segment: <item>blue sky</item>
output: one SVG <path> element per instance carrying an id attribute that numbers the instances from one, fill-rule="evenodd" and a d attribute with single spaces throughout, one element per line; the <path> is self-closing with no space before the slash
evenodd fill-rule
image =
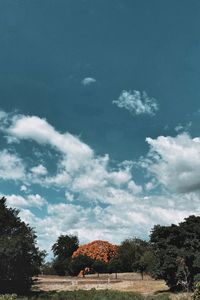
<path id="1" fill-rule="evenodd" d="M 123 239 L 134 236 L 146 238 L 154 224 L 165 224 L 176 223 L 191 214 L 199 214 L 200 164 L 200 84 L 200 40 L 199 36 L 200 20 L 200 2 L 196 0 L 151 0 L 117 0 L 113 1 L 101 0 L 36 0 L 32 1 L 0 0 L 0 38 L 1 42 L 0 55 L 0 142 L 0 192 L 7 197 L 9 205 L 20 209 L 20 217 L 36 229 L 40 246 L 48 251 L 60 234 L 76 233 L 82 243 L 97 239 L 105 239 L 119 244 Z"/>

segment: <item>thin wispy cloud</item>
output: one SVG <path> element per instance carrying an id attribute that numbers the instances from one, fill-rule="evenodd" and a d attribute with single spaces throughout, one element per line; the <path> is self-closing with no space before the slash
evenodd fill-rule
<path id="1" fill-rule="evenodd" d="M 112 103 L 117 105 L 119 108 L 123 108 L 127 110 L 136 115 L 144 115 L 144 114 L 153 116 L 154 115 L 155 115 L 158 110 L 158 105 L 156 99 L 149 97 L 145 91 L 141 92 L 136 90 L 130 91 L 123 90 L 118 99 L 113 101 Z"/>
<path id="2" fill-rule="evenodd" d="M 175 131 L 180 133 L 181 132 L 188 132 L 190 129 L 192 125 L 192 122 L 190 122 L 184 125 L 179 123 L 174 129 Z"/>

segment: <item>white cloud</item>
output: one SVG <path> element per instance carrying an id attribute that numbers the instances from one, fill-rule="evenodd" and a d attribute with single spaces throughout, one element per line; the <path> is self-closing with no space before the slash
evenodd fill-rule
<path id="1" fill-rule="evenodd" d="M 41 165 L 36 166 L 32 168 L 31 167 L 31 172 L 37 175 L 46 175 L 47 174 L 47 170 L 44 166 L 40 164 Z"/>
<path id="2" fill-rule="evenodd" d="M 176 132 L 180 132 L 178 133 L 183 132 L 188 132 L 192 125 L 192 122 L 190 122 L 184 125 L 180 124 L 180 123 L 174 128 Z"/>
<path id="3" fill-rule="evenodd" d="M 25 185 L 21 185 L 20 190 L 20 191 L 25 192 L 28 190 L 27 186 Z"/>
<path id="4" fill-rule="evenodd" d="M 64 161 L 69 172 L 73 170 L 77 170 L 84 162 L 87 163 L 87 160 L 93 158 L 93 152 L 91 148 L 87 145 L 79 140 L 79 138 L 74 136 L 69 133 L 64 133 L 62 134 L 55 130 L 47 121 L 36 116 L 29 116 L 19 115 L 12 119 L 12 123 L 10 127 L 3 129 L 6 133 L 19 139 L 28 139 L 33 140 L 40 144 L 45 145 L 49 145 L 56 149 L 67 156 L 67 160 Z"/>
<path id="5" fill-rule="evenodd" d="M 138 185 L 137 186 L 135 182 L 131 180 L 128 185 L 128 189 L 135 194 L 141 193 L 142 191 L 142 187 Z"/>
<path id="6" fill-rule="evenodd" d="M 58 171 L 56 175 L 52 176 L 48 176 L 46 173 L 46 169 L 41 165 L 35 167 L 31 169 L 32 173 L 34 172 L 34 177 L 29 174 L 27 178 L 31 181 L 48 186 L 55 185 L 59 187 L 64 187 L 73 194 L 74 192 L 79 193 L 81 198 L 93 201 L 98 201 L 108 203 L 115 201 L 122 201 L 123 190 L 130 182 L 129 189 L 129 195 L 124 198 L 125 202 L 127 198 L 129 202 L 135 192 L 137 193 L 141 188 L 135 184 L 133 189 L 134 184 L 131 172 L 131 164 L 126 162 L 122 164 L 115 170 L 111 170 L 109 166 L 109 156 L 107 155 L 101 157 L 95 155 L 92 149 L 78 138 L 68 133 L 60 133 L 57 131 L 45 120 L 35 116 L 27 116 L 19 115 L 12 118 L 10 127 L 4 128 L 4 132 L 18 139 L 25 139 L 32 140 L 42 145 L 49 145 L 62 154 L 62 158 L 58 163 Z M 38 175 L 46 175 L 41 179 Z M 115 196 L 119 192 L 119 197 Z M 132 189 L 130 188 L 132 184 Z"/>
<path id="7" fill-rule="evenodd" d="M 71 193 L 67 191 L 65 193 L 66 200 L 70 201 L 71 203 L 74 199 L 74 195 Z"/>
<path id="8" fill-rule="evenodd" d="M 199 201 L 194 194 L 191 199 L 185 196 L 181 199 L 175 196 L 165 197 L 149 197 L 145 199 L 141 197 L 136 197 L 129 204 L 122 202 L 119 204 L 114 202 L 105 208 L 98 205 L 87 207 L 75 204 L 57 203 L 59 204 L 49 204 L 47 208 L 47 215 L 41 219 L 37 217 L 27 209 L 22 209 L 20 215 L 24 221 L 28 222 L 31 226 L 35 227 L 38 235 L 40 245 L 49 251 L 59 235 L 69 233 L 78 235 L 81 243 L 84 243 L 96 239 L 106 239 L 114 243 L 119 243 L 124 239 L 130 237 L 137 236 L 146 238 L 155 224 L 169 224 L 173 223 L 177 224 L 190 214 L 200 214 Z M 188 202 L 192 200 L 192 205 Z"/>
<path id="9" fill-rule="evenodd" d="M 192 139 L 188 134 L 184 133 L 174 137 L 168 137 L 160 136 L 156 139 L 148 138 L 146 140 L 151 147 L 149 158 L 142 161 L 143 166 L 147 168 L 157 179 L 159 183 L 163 184 L 165 188 L 171 190 L 175 192 L 189 192 L 197 190 L 200 190 L 200 138 Z"/>
<path id="10" fill-rule="evenodd" d="M 156 183 L 152 181 L 149 181 L 149 182 L 145 184 L 145 189 L 148 191 L 150 191 L 156 187 Z"/>
<path id="11" fill-rule="evenodd" d="M 47 203 L 45 199 L 38 194 L 33 195 L 31 194 L 24 197 L 20 195 L 17 195 L 13 194 L 11 195 L 7 195 L 5 196 L 7 200 L 7 204 L 10 206 L 18 208 L 23 208 L 32 207 L 41 208 Z"/>
<path id="12" fill-rule="evenodd" d="M 0 150 L 0 178 L 4 180 L 21 180 L 25 178 L 25 167 L 23 162 L 16 154 L 10 153 L 6 150 L 2 150 L 1 152 Z"/>
<path id="13" fill-rule="evenodd" d="M 83 86 L 88 86 L 96 82 L 96 79 L 91 77 L 85 77 L 81 82 Z"/>
<path id="14" fill-rule="evenodd" d="M 151 177 L 143 190 L 141 186 L 136 184 L 132 175 L 133 162 L 125 161 L 115 167 L 111 167 L 109 155 L 97 156 L 91 148 L 77 137 L 67 133 L 60 133 L 44 119 L 34 116 L 17 115 L 4 124 L 2 129 L 6 134 L 17 139 L 29 140 L 53 150 L 60 155 L 54 159 L 57 161 L 57 170 L 56 174 L 47 173 L 46 169 L 41 163 L 41 157 L 36 158 L 35 165 L 31 170 L 28 165 L 26 173 L 23 161 L 16 155 L 9 153 L 5 150 L 0 152 L 0 159 L 3 163 L 0 167 L 0 177 L 4 174 L 8 179 L 12 176 L 21 183 L 21 191 L 26 191 L 22 187 L 35 182 L 48 188 L 55 188 L 60 191 L 65 190 L 65 203 L 49 204 L 39 194 L 22 196 L 13 194 L 7 196 L 9 205 L 21 208 L 20 216 L 32 226 L 36 228 L 40 245 L 49 251 L 52 245 L 60 234 L 73 233 L 78 234 L 82 243 L 95 239 L 106 239 L 118 243 L 125 238 L 133 236 L 146 237 L 151 228 L 156 224 L 164 224 L 177 223 L 190 214 L 199 214 L 199 196 L 197 191 L 200 185 L 200 138 L 192 139 L 188 134 L 183 134 L 176 137 L 160 137 L 156 139 L 146 138 L 151 148 L 149 155 L 141 161 L 141 165 L 150 173 Z M 149 191 L 159 183 L 175 192 L 168 195 L 150 196 L 145 195 L 143 191 Z M 39 218 L 30 211 L 32 207 L 44 208 L 45 216 Z M 189 192 L 180 197 L 175 194 L 181 191 Z M 7 158 L 4 163 L 4 156 L 1 157 L 2 152 Z M 22 175 L 16 178 L 17 173 Z"/>
<path id="15" fill-rule="evenodd" d="M 133 113 L 136 115 L 146 114 L 151 115 L 155 115 L 158 109 L 158 105 L 156 100 L 155 99 L 148 96 L 146 92 L 142 92 L 135 90 L 133 92 L 124 90 L 120 95 L 118 99 L 113 101 L 112 103 L 115 104 L 120 108 L 124 108 Z"/>

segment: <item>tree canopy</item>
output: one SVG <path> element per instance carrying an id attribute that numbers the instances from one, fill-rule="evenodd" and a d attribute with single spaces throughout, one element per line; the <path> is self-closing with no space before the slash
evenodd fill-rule
<path id="1" fill-rule="evenodd" d="M 40 251 L 36 244 L 36 235 L 33 229 L 29 225 L 22 222 L 18 215 L 19 211 L 15 209 L 9 208 L 6 205 L 6 200 L 4 197 L 0 199 L 0 271 L 0 292 L 15 292 L 19 293 L 27 291 L 30 287 L 32 282 L 32 276 L 38 274 L 44 257 L 45 253 Z"/>
<path id="2" fill-rule="evenodd" d="M 71 258 L 74 252 L 78 249 L 79 245 L 79 241 L 77 236 L 73 235 L 63 235 L 59 236 L 56 242 L 52 247 L 52 250 L 54 254 L 55 260 L 54 258 L 53 267 L 54 269 L 58 275 L 65 275 L 69 273 L 69 265 L 71 261 Z"/>
<path id="3" fill-rule="evenodd" d="M 151 241 L 154 251 L 156 259 L 153 274 L 155 278 L 164 279 L 169 287 L 172 289 L 183 289 L 187 291 L 192 289 L 194 284 L 195 278 L 200 272 L 200 217 L 196 216 L 190 216 L 178 225 L 164 226 L 156 225 L 153 229 L 151 235 Z"/>
<path id="4" fill-rule="evenodd" d="M 118 253 L 118 257 L 121 263 L 122 267 L 122 271 L 127 272 L 137 271 L 139 263 L 141 257 L 145 252 L 148 248 L 148 244 L 147 242 L 137 238 L 132 238 L 134 239 L 127 239 L 122 242 L 119 248 Z"/>

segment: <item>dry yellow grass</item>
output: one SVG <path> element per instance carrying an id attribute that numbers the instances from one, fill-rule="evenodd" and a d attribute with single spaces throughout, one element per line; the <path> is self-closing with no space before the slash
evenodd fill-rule
<path id="1" fill-rule="evenodd" d="M 115 274 L 109 275 L 105 274 L 101 274 L 99 278 L 95 275 L 88 275 L 84 278 L 71 277 L 51 276 L 40 276 L 36 278 L 35 284 L 33 289 L 47 292 L 50 291 L 71 291 L 80 289 L 85 290 L 89 290 L 93 288 L 98 289 L 96 290 L 109 289 L 123 291 L 135 292 L 140 293 L 146 296 L 166 292 L 168 291 L 168 288 L 163 280 L 154 280 L 149 276 L 145 276 L 143 281 L 138 273 L 122 273 L 118 275 L 117 281 L 115 278 Z M 191 294 L 174 294 L 170 294 L 172 300 L 192 300 Z"/>
<path id="2" fill-rule="evenodd" d="M 65 277 L 55 276 L 39 276 L 36 281 L 34 286 L 34 290 L 51 291 L 62 291 L 82 289 L 87 290 L 94 288 L 97 289 L 110 289 L 122 291 L 129 291 L 138 292 L 142 294 L 147 295 L 156 293 L 160 291 L 167 291 L 167 287 L 164 281 L 159 280 L 157 281 L 146 275 L 142 281 L 139 274 L 133 273 L 125 273 L 123 274 L 118 274 L 118 278 L 116 280 L 114 274 L 110 276 L 106 274 L 101 275 L 98 279 L 96 275 L 89 275 L 84 278 Z"/>

